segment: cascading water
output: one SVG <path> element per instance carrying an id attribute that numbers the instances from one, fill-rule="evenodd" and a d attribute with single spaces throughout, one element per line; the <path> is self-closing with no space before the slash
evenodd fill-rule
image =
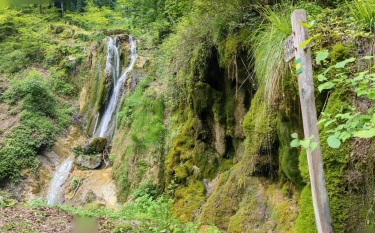
<path id="1" fill-rule="evenodd" d="M 132 37 L 129 35 L 130 51 L 130 63 L 122 75 L 120 76 L 120 72 L 119 56 L 118 49 L 116 45 L 117 41 L 117 37 L 113 41 L 111 37 L 108 40 L 108 47 L 106 68 L 105 72 L 112 72 L 112 76 L 114 85 L 113 91 L 111 95 L 107 106 L 106 107 L 97 129 L 95 130 L 94 135 L 98 137 L 106 137 L 111 142 L 113 135 L 116 128 L 118 111 L 124 96 L 124 90 L 123 90 L 125 82 L 126 82 L 128 73 L 133 69 L 137 56 L 135 43 Z"/>
<path id="2" fill-rule="evenodd" d="M 103 116 L 99 119 L 100 115 L 98 114 L 94 129 L 94 136 L 99 137 L 107 137 L 108 141 L 112 140 L 113 135 L 116 127 L 118 111 L 125 94 L 123 88 L 127 78 L 128 73 L 133 69 L 137 56 L 135 43 L 132 37 L 129 36 L 130 48 L 130 63 L 121 76 L 120 71 L 120 56 L 118 48 L 118 37 L 112 38 L 108 37 L 108 48 L 106 58 L 106 66 L 104 71 L 107 76 L 111 75 L 113 80 L 113 87 L 109 102 L 104 111 Z M 62 204 L 63 198 L 61 190 L 69 174 L 73 164 L 74 157 L 70 156 L 57 168 L 48 190 L 46 200 L 48 204 Z"/>
<path id="3" fill-rule="evenodd" d="M 62 204 L 64 200 L 63 200 L 61 192 L 62 187 L 69 174 L 73 164 L 74 158 L 73 156 L 70 156 L 62 163 L 56 171 L 52 180 L 50 184 L 50 186 L 48 190 L 46 200 L 47 204 L 53 205 L 56 204 Z"/>

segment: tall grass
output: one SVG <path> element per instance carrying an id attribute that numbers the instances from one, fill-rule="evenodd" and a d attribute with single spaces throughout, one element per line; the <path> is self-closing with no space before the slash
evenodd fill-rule
<path id="1" fill-rule="evenodd" d="M 279 80 L 288 72 L 288 67 L 284 59 L 284 41 L 292 32 L 290 17 L 290 12 L 282 9 L 281 5 L 273 8 L 265 7 L 260 8 L 259 11 L 264 18 L 263 22 L 255 32 L 251 35 L 250 40 L 253 50 L 253 63 L 255 66 L 256 78 L 260 84 L 265 84 L 265 92 L 270 102 L 279 94 Z"/>
<path id="2" fill-rule="evenodd" d="M 348 2 L 349 9 L 350 7 L 353 17 L 361 24 L 363 24 L 366 29 L 371 31 L 374 32 L 375 30 L 375 0 L 354 0 L 353 2 L 349 3 Z"/>

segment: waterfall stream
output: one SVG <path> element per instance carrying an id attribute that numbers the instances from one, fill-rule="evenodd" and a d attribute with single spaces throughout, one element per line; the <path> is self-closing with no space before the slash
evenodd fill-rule
<path id="1" fill-rule="evenodd" d="M 118 49 L 116 46 L 117 41 L 116 37 L 115 40 L 109 39 L 108 44 L 107 62 L 106 67 L 106 72 L 111 71 L 114 85 L 113 91 L 111 95 L 107 106 L 106 107 L 97 129 L 95 130 L 94 135 L 98 137 L 106 137 L 110 142 L 112 139 L 116 128 L 117 118 L 118 112 L 125 93 L 124 88 L 127 77 L 129 73 L 133 68 L 137 57 L 136 46 L 133 38 L 129 36 L 130 50 L 130 61 L 129 65 L 120 77 L 119 56 Z"/>
<path id="2" fill-rule="evenodd" d="M 99 137 L 106 137 L 110 142 L 112 139 L 116 128 L 118 112 L 125 93 L 124 88 L 129 72 L 133 69 L 137 56 L 135 43 L 132 37 L 129 35 L 130 51 L 130 61 L 129 65 L 125 70 L 121 76 L 120 71 L 121 70 L 120 63 L 119 44 L 118 37 L 113 38 L 109 37 L 107 43 L 108 48 L 106 56 L 106 64 L 104 72 L 107 76 L 111 75 L 113 80 L 113 86 L 109 101 L 101 118 L 99 112 L 94 129 L 94 136 Z M 48 204 L 61 204 L 64 203 L 62 191 L 62 187 L 68 177 L 74 161 L 74 156 L 70 156 L 57 168 L 49 187 L 47 194 L 46 200 Z"/>
<path id="3" fill-rule="evenodd" d="M 50 205 L 58 204 L 62 204 L 64 200 L 63 199 L 61 192 L 62 187 L 69 174 L 73 164 L 74 158 L 73 156 L 70 156 L 62 163 L 56 171 L 52 180 L 51 181 L 50 186 L 48 190 L 46 200 L 47 204 L 52 204 Z"/>

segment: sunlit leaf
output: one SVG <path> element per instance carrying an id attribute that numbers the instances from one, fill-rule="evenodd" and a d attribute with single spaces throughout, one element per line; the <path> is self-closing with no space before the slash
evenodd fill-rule
<path id="1" fill-rule="evenodd" d="M 309 147 L 310 151 L 311 151 L 315 150 L 318 145 L 318 143 L 316 142 L 312 142 L 310 145 L 310 149 Z"/>
<path id="2" fill-rule="evenodd" d="M 331 120 L 327 122 L 324 124 L 324 127 L 327 127 L 331 124 L 337 120 Z"/>
<path id="3" fill-rule="evenodd" d="M 373 59 L 375 57 L 373 56 L 366 56 L 360 59 L 365 60 Z"/>
<path id="4" fill-rule="evenodd" d="M 344 68 L 346 65 L 347 64 L 355 61 L 357 59 L 353 58 L 350 58 L 345 60 L 341 62 L 340 62 L 335 65 L 335 68 Z"/>
<path id="5" fill-rule="evenodd" d="M 329 136 L 327 139 L 327 141 L 328 145 L 332 148 L 339 148 L 341 145 L 341 141 L 337 138 L 334 136 Z"/>
<path id="6" fill-rule="evenodd" d="M 295 139 L 291 141 L 290 146 L 292 147 L 296 147 L 300 146 L 300 143 L 298 139 Z"/>
<path id="7" fill-rule="evenodd" d="M 300 25 L 307 28 L 311 28 L 311 25 L 309 23 L 303 22 L 299 22 Z"/>
<path id="8" fill-rule="evenodd" d="M 293 133 L 292 135 L 291 133 L 291 137 L 295 139 L 298 138 L 298 134 L 297 133 Z"/>
<path id="9" fill-rule="evenodd" d="M 320 92 L 322 92 L 324 90 L 328 90 L 333 88 L 334 87 L 334 83 L 333 83 L 329 81 L 330 82 L 326 82 L 318 86 L 319 93 Z"/>
<path id="10" fill-rule="evenodd" d="M 375 92 L 371 92 L 368 94 L 368 98 L 372 100 L 374 100 L 375 98 Z"/>
<path id="11" fill-rule="evenodd" d="M 318 75 L 318 79 L 320 82 L 327 81 L 327 79 L 323 74 L 319 74 L 321 75 Z"/>
<path id="12" fill-rule="evenodd" d="M 328 57 L 329 53 L 328 50 L 324 50 L 326 51 L 321 51 L 317 53 L 316 59 L 316 63 L 319 65 L 322 63 L 320 62 L 324 60 Z"/>
<path id="13" fill-rule="evenodd" d="M 315 37 L 312 37 L 304 41 L 300 44 L 298 48 L 300 49 L 308 45 L 314 38 Z"/>
<path id="14" fill-rule="evenodd" d="M 322 119 L 318 121 L 317 125 L 318 125 L 327 121 L 327 119 Z"/>
<path id="15" fill-rule="evenodd" d="M 372 128 L 368 130 L 364 130 L 358 131 L 354 133 L 353 134 L 354 137 L 365 138 L 370 138 L 375 136 L 375 128 Z"/>
<path id="16" fill-rule="evenodd" d="M 304 139 L 306 140 L 301 140 L 300 143 L 301 146 L 306 149 L 308 148 L 310 143 L 310 139 Z"/>

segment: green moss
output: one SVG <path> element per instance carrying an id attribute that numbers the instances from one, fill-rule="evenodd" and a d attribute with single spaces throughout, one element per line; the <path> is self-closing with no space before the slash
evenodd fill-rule
<path id="1" fill-rule="evenodd" d="M 295 232 L 298 233 L 315 233 L 317 232 L 315 223 L 315 219 L 313 206 L 312 199 L 311 189 L 310 185 L 307 185 L 302 191 L 299 204 L 300 206 L 299 214 L 296 223 L 295 228 Z"/>
<path id="2" fill-rule="evenodd" d="M 297 148 L 291 148 L 290 145 L 291 137 L 290 135 L 295 132 L 299 132 L 297 127 L 299 126 L 287 119 L 283 119 L 283 117 L 279 116 L 277 128 L 278 130 L 278 136 L 280 144 L 279 149 L 279 156 L 281 168 L 285 175 L 299 187 L 303 187 L 304 184 L 299 167 L 299 163 L 298 158 L 299 152 Z"/>
<path id="3" fill-rule="evenodd" d="M 190 221 L 194 220 L 194 213 L 197 212 L 205 200 L 204 190 L 204 186 L 202 182 L 198 181 L 191 181 L 193 182 L 186 187 L 179 187 L 175 192 L 175 198 L 176 200 L 174 204 L 173 209 L 174 215 L 184 222 Z"/>
<path id="4" fill-rule="evenodd" d="M 249 226 L 253 226 L 253 227 L 261 225 L 265 222 L 264 221 L 262 214 L 254 210 L 258 209 L 258 210 L 262 208 L 263 203 L 258 199 L 257 201 L 256 193 L 257 195 L 256 189 L 252 188 L 247 191 L 239 205 L 239 210 L 231 218 L 230 216 L 230 221 L 228 227 L 228 232 L 235 233 L 239 233 L 246 232 L 249 228 Z"/>
<path id="5" fill-rule="evenodd" d="M 330 53 L 329 55 L 332 64 L 337 64 L 335 63 L 346 59 L 351 56 L 355 56 L 354 55 L 353 51 L 355 51 L 354 46 L 353 44 L 344 44 L 340 42 L 334 44 L 329 52 Z"/>
<path id="6" fill-rule="evenodd" d="M 206 203 L 203 207 L 202 212 L 198 220 L 204 224 L 213 224 L 217 226 L 222 229 L 227 229 L 230 221 L 230 217 L 234 215 L 237 211 L 239 209 L 239 205 L 242 200 L 245 190 L 252 190 L 251 185 L 253 180 L 246 177 L 245 167 L 238 164 L 232 167 L 231 170 L 221 174 L 217 183 L 214 191 L 208 199 Z"/>
<path id="7" fill-rule="evenodd" d="M 301 173 L 302 178 L 305 183 L 309 183 L 310 181 L 308 165 L 307 157 L 307 153 L 305 149 L 303 149 L 300 151 L 299 158 L 299 169 Z"/>
<path id="8" fill-rule="evenodd" d="M 215 103 L 216 102 L 221 102 L 221 100 L 222 96 L 220 92 L 216 91 L 207 84 L 202 82 L 199 82 L 194 85 L 194 88 L 192 92 L 192 96 L 194 112 L 197 116 L 200 116 L 204 110 L 205 111 L 210 110 Z M 216 115 L 217 115 L 220 119 L 222 114 L 221 113 L 220 109 L 216 106 L 216 111 L 218 111 Z"/>
<path id="9" fill-rule="evenodd" d="M 185 179 L 188 175 L 188 174 L 187 170 L 183 164 L 179 164 L 181 165 L 175 168 L 175 176 L 179 179 Z"/>
<path id="10" fill-rule="evenodd" d="M 277 173 L 278 160 L 276 151 L 274 151 L 277 144 L 276 117 L 276 112 L 271 106 L 264 102 L 263 98 L 264 96 L 264 92 L 261 88 L 255 95 L 251 103 L 250 111 L 246 115 L 243 124 L 243 129 L 246 136 L 245 144 L 246 148 L 246 154 L 251 162 L 249 163 L 251 173 L 258 174 L 272 173 L 271 176 Z"/>
<path id="11" fill-rule="evenodd" d="M 352 183 L 349 186 L 348 179 L 348 171 L 350 164 L 350 158 L 352 154 L 352 146 L 350 141 L 343 143 L 339 149 L 333 149 L 327 145 L 327 139 L 329 135 L 325 133 L 327 128 L 323 129 L 320 126 L 320 139 L 323 158 L 326 185 L 329 197 L 331 213 L 333 220 L 334 229 L 338 232 L 351 232 L 356 230 L 363 224 L 368 201 L 367 197 L 356 191 L 351 191 L 358 184 Z M 345 109 L 345 106 L 349 106 L 351 102 L 351 99 L 344 90 L 336 90 L 331 95 L 326 105 L 325 113 L 334 115 Z M 306 152 L 302 151 L 299 158 L 299 166 L 304 180 L 308 181 L 309 177 Z M 301 197 L 301 213 L 311 211 L 310 204 L 307 204 L 307 191 L 304 191 Z M 303 213 L 298 219 L 296 224 L 301 228 L 309 221 Z M 368 169 L 364 165 L 362 168 L 362 172 Z M 329 126 L 332 129 L 336 126 Z M 301 230 L 300 232 L 306 232 Z"/>

